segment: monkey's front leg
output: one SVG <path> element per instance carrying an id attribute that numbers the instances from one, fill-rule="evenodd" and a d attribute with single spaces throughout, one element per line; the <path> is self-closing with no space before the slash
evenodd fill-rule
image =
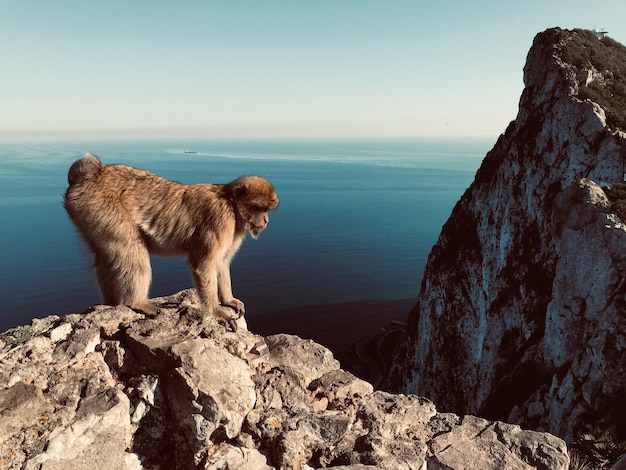
<path id="1" fill-rule="evenodd" d="M 243 240 L 243 236 L 235 236 L 230 247 L 226 251 L 218 262 L 217 271 L 218 293 L 218 298 L 223 306 L 232 308 L 237 314 L 239 319 L 245 312 L 245 307 L 243 302 L 233 296 L 232 291 L 230 269 L 230 264 L 235 254 L 238 250 Z"/>
<path id="2" fill-rule="evenodd" d="M 229 260 L 226 260 L 219 265 L 217 274 L 218 288 L 218 296 L 222 306 L 229 307 L 237 313 L 237 318 L 240 318 L 245 312 L 245 306 L 243 302 L 233 296 L 232 291 Z"/>
<path id="3" fill-rule="evenodd" d="M 236 314 L 234 310 L 226 306 L 220 305 L 218 294 L 218 266 L 213 257 L 202 259 L 190 257 L 190 265 L 195 285 L 203 307 L 211 314 L 218 319 L 233 320 L 239 318 L 240 315 Z"/>

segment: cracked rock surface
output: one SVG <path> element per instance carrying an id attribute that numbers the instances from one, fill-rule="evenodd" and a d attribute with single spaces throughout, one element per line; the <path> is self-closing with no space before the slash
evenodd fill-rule
<path id="1" fill-rule="evenodd" d="M 473 417 L 439 413 L 432 401 L 413 395 L 396 395 L 374 390 L 371 385 L 342 370 L 329 350 L 309 340 L 281 334 L 263 338 L 248 331 L 243 319 L 238 320 L 237 332 L 211 321 L 200 322 L 186 312 L 199 308 L 194 290 L 190 290 L 159 300 L 162 312 L 152 320 L 125 307 L 97 306 L 84 313 L 34 320 L 30 327 L 15 328 L 0 335 L 0 469 L 224 469 L 253 470 L 330 468 L 351 470 L 376 469 L 567 469 L 569 460 L 564 441 L 549 434 L 526 431 L 517 426 Z"/>

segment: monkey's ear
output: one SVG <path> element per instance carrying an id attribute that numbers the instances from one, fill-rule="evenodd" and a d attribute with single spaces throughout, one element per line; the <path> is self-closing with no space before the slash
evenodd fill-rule
<path id="1" fill-rule="evenodd" d="M 232 198 L 236 200 L 244 197 L 249 194 L 249 190 L 248 186 L 245 182 L 240 179 L 234 181 L 229 184 L 230 188 L 230 194 Z"/>
<path id="2" fill-rule="evenodd" d="M 237 197 L 242 197 L 247 196 L 250 192 L 249 187 L 245 184 L 238 184 L 235 189 L 235 193 Z"/>

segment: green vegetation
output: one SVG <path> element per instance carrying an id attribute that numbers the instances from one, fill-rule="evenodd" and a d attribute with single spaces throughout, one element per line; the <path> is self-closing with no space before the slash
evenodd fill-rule
<path id="1" fill-rule="evenodd" d="M 10 337 L 14 343 L 22 343 L 28 340 L 31 336 L 31 330 L 30 326 L 18 326 L 13 332 Z"/>
<path id="2" fill-rule="evenodd" d="M 599 104 L 605 110 L 608 126 L 626 130 L 626 47 L 609 37 L 599 37 L 594 33 L 587 30 L 575 29 L 568 32 L 562 32 L 563 36 L 557 47 L 557 54 L 564 62 L 573 66 L 576 71 L 593 70 L 600 74 L 587 86 L 580 86 L 578 94 L 578 99 L 589 99 Z"/>
<path id="3" fill-rule="evenodd" d="M 570 454 L 570 470 L 595 470 L 608 469 L 622 454 L 626 453 L 626 442 L 616 443 L 613 438 L 609 433 L 604 433 L 599 435 L 587 434 L 583 434 L 572 446 Z"/>
<path id="4" fill-rule="evenodd" d="M 610 208 L 622 221 L 626 223 L 626 184 L 622 183 L 616 183 L 611 187 L 603 186 L 602 188 L 611 203 Z"/>

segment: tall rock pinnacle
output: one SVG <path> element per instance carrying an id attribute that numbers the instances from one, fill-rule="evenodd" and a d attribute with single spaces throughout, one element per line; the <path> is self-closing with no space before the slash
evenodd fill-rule
<path id="1" fill-rule="evenodd" d="M 530 428 L 546 430 L 571 440 L 580 432 L 593 429 L 611 430 L 626 439 L 626 351 L 626 227 L 602 187 L 623 183 L 625 176 L 626 138 L 626 48 L 611 39 L 586 31 L 554 28 L 537 35 L 527 57 L 518 115 L 486 156 L 472 185 L 458 202 L 430 254 L 424 274 L 418 304 L 410 315 L 405 340 L 399 348 L 388 387 L 430 398 L 443 410 L 474 413 L 493 419 L 509 420 Z"/>

